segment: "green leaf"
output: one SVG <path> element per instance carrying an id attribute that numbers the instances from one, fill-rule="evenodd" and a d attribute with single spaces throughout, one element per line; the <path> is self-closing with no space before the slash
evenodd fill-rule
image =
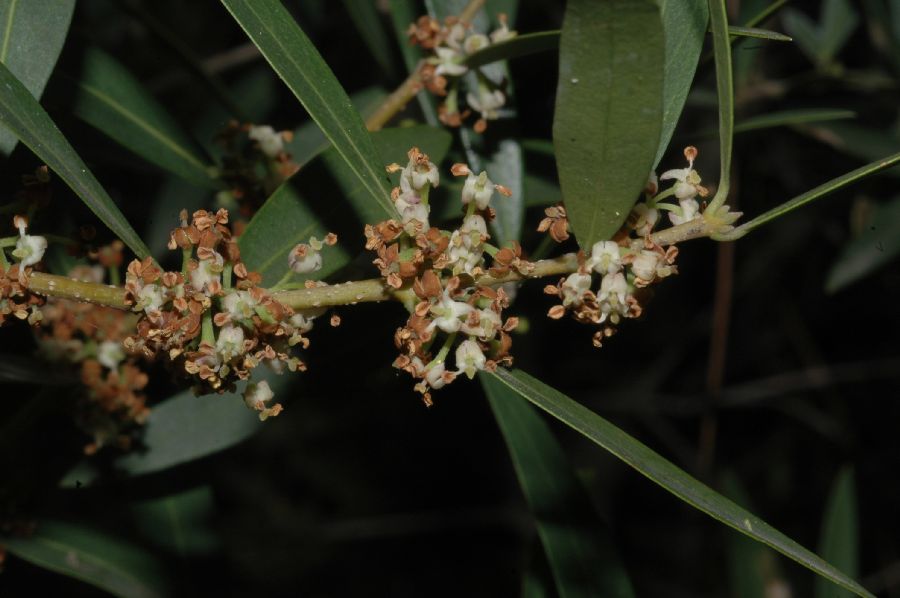
<path id="1" fill-rule="evenodd" d="M 285 149 L 292 155 L 292 161 L 302 167 L 331 145 L 314 121 L 310 121 L 295 129 L 293 133 L 293 138 L 290 142 L 285 144 Z M 369 87 L 350 95 L 350 100 L 363 118 L 367 118 L 377 107 L 388 94 L 382 87 Z"/>
<path id="2" fill-rule="evenodd" d="M 142 475 L 166 469 L 205 457 L 233 446 L 247 439 L 261 429 L 264 424 L 259 421 L 257 413 L 246 408 L 240 392 L 209 395 L 197 397 L 189 390 L 177 394 L 154 407 L 144 428 L 140 447 L 114 461 L 116 469 L 130 476 Z M 276 395 L 287 383 L 286 377 L 267 371 L 260 378 L 268 381 Z"/>
<path id="3" fill-rule="evenodd" d="M 270 285 L 280 281 L 288 269 L 287 255 L 297 243 L 308 241 L 312 234 L 321 239 L 328 231 L 323 221 L 331 214 L 346 210 L 346 206 L 335 202 L 310 204 L 296 189 L 304 187 L 303 183 L 306 173 L 302 171 L 274 192 L 249 223 L 239 240 L 243 260 L 249 269 L 263 274 L 263 285 Z M 406 153 L 412 146 L 417 146 L 429 155 L 432 161 L 439 163 L 445 157 L 451 142 L 451 136 L 446 131 L 425 126 L 384 129 L 372 135 L 378 153 L 385 164 L 392 162 L 406 163 Z M 372 222 L 383 219 L 386 214 L 368 201 L 368 196 L 332 147 L 322 153 L 318 159 L 329 169 L 331 175 L 344 191 L 344 196 L 365 222 Z M 343 267 L 351 258 L 342 247 L 353 244 L 342 243 L 324 250 L 323 269 L 313 274 L 314 278 L 321 279 Z"/>
<path id="4" fill-rule="evenodd" d="M 755 516 L 714 491 L 600 416 L 568 397 L 521 371 L 498 369 L 493 375 L 518 394 L 597 444 L 648 478 L 688 504 L 748 536 L 767 545 L 802 565 L 861 596 L 874 596 L 850 577 Z"/>
<path id="5" fill-rule="evenodd" d="M 384 213 L 394 215 L 396 211 L 390 199 L 388 182 L 374 145 L 359 114 L 353 107 L 347 95 L 319 53 L 279 0 L 221 0 L 225 6 L 323 131 L 367 195 L 369 201 L 381 208 Z"/>
<path id="6" fill-rule="evenodd" d="M 763 598 L 766 594 L 765 588 L 769 584 L 778 582 L 779 573 L 776 553 L 760 543 L 732 530 L 727 530 L 728 546 L 728 564 L 731 594 L 735 598 Z M 723 476 L 723 493 L 730 499 L 739 504 L 751 505 L 751 501 L 740 481 L 733 472 L 727 470 Z"/>
<path id="7" fill-rule="evenodd" d="M 789 42 L 793 41 L 791 37 L 781 33 L 769 30 L 751 27 L 729 26 L 728 31 L 731 36 L 746 37 L 758 39 L 763 39 L 771 41 L 776 41 Z"/>
<path id="8" fill-rule="evenodd" d="M 518 35 L 508 40 L 493 44 L 468 56 L 463 63 L 471 68 L 475 68 L 498 61 L 515 59 L 551 50 L 555 50 L 559 47 L 561 31 L 557 30 L 552 30 Z"/>
<path id="9" fill-rule="evenodd" d="M 844 175 L 831 180 L 784 203 L 764 213 L 741 225 L 730 233 L 721 236 L 721 240 L 732 240 L 740 237 L 760 226 L 770 221 L 778 218 L 806 204 L 835 192 L 863 179 L 878 173 L 900 163 L 900 152 L 859 168 Z"/>
<path id="10" fill-rule="evenodd" d="M 731 38 L 729 34 L 725 0 L 709 0 L 710 16 L 716 72 L 719 124 L 719 140 L 720 162 L 719 182 L 715 194 L 708 207 L 712 214 L 723 205 L 729 193 L 733 144 L 734 110 L 734 88 L 731 49 Z"/>
<path id="11" fill-rule="evenodd" d="M 44 110 L 25 88 L 5 66 L 0 65 L 0 116 L 0 123 L 11 131 L 58 175 L 111 230 L 141 259 L 149 254 L 146 246 L 128 222 L 124 216 Z"/>
<path id="12" fill-rule="evenodd" d="M 856 118 L 856 113 L 850 110 L 832 109 L 798 109 L 790 110 L 776 111 L 748 118 L 734 125 L 734 133 L 742 133 L 750 131 L 783 126 L 792 126 L 804 124 L 849 119 Z"/>
<path id="13" fill-rule="evenodd" d="M 507 446 L 521 487 L 536 521 L 537 530 L 555 580 L 557 590 L 561 598 L 576 596 L 628 597 L 634 595 L 630 581 L 615 552 L 609 531 L 598 518 L 585 491 L 549 427 L 529 404 L 523 401 L 497 378 L 482 374 L 480 379 Z"/>
<path id="14" fill-rule="evenodd" d="M 874 272 L 900 255 L 900 196 L 877 208 L 870 219 L 870 223 L 864 232 L 846 245 L 828 273 L 825 289 L 829 293 L 836 292 Z"/>
<path id="15" fill-rule="evenodd" d="M 524 202 L 525 208 L 547 206 L 561 201 L 561 193 L 559 187 L 556 183 L 545 178 L 526 174 L 523 180 L 525 201 Z"/>
<path id="16" fill-rule="evenodd" d="M 660 137 L 662 121 L 663 71 L 665 56 L 663 27 L 658 6 L 653 0 L 611 0 L 603 3 L 591 0 L 569 0 L 562 30 L 559 75 L 553 129 L 553 136 L 560 182 L 571 225 L 582 248 L 589 249 L 597 241 L 611 237 L 623 223 L 645 185 L 653 164 Z"/>
<path id="17" fill-rule="evenodd" d="M 288 255 L 296 244 L 308 242 L 311 236 L 322 239 L 330 232 L 296 188 L 297 184 L 292 180 L 288 180 L 279 187 L 256 213 L 239 239 L 243 261 L 249 270 L 258 272 L 263 276 L 262 286 L 271 286 L 279 282 L 288 270 Z M 323 247 L 323 268 L 305 277 L 297 276 L 297 282 L 307 278 L 322 279 L 349 263 L 350 255 L 339 245 Z"/>
<path id="18" fill-rule="evenodd" d="M 65 41 L 75 6 L 75 0 L 0 0 L 0 61 L 16 76 L 35 99 L 40 99 L 54 68 Z M 8 131 L 0 129 L 0 153 L 10 155 L 19 139 Z"/>
<path id="19" fill-rule="evenodd" d="M 662 127 L 653 167 L 658 166 L 668 147 L 686 101 L 698 63 L 706 34 L 708 18 L 708 8 L 705 0 L 664 0 L 661 4 L 661 15 L 665 39 L 665 58 L 663 92 L 663 116 Z"/>
<path id="20" fill-rule="evenodd" d="M 521 146 L 516 139 L 509 137 L 498 141 L 496 150 L 488 156 L 485 169 L 492 181 L 507 186 L 511 192 L 509 198 L 498 194 L 492 202 L 492 206 L 495 210 L 496 218 L 492 223 L 499 245 L 504 246 L 521 239 L 525 214 L 524 197 L 524 166 Z"/>
<path id="21" fill-rule="evenodd" d="M 814 22 L 807 16 L 803 13 L 795 9 L 788 8 L 783 11 L 782 19 L 784 28 L 796 43 L 799 49 L 806 55 L 809 60 L 815 64 L 820 63 L 819 48 L 819 33 L 818 28 Z"/>
<path id="22" fill-rule="evenodd" d="M 829 496 L 823 521 L 819 550 L 823 557 L 852 576 L 858 575 L 859 563 L 859 545 L 858 512 L 854 479 L 852 468 L 844 467 L 836 477 Z M 816 579 L 815 598 L 847 598 L 853 594 L 822 579 Z"/>
<path id="23" fill-rule="evenodd" d="M 127 69 L 106 53 L 92 47 L 85 52 L 74 108 L 78 116 L 139 156 L 176 175 L 197 185 L 208 187 L 216 186 L 210 175 L 210 164 L 197 150 L 195 145 L 178 124 Z"/>
<path id="24" fill-rule="evenodd" d="M 370 0 L 342 0 L 345 8 L 349 14 L 354 26 L 357 30 L 377 63 L 389 77 L 393 78 L 396 74 L 396 70 L 391 52 L 391 44 L 381 22 L 381 18 L 374 2 Z"/>
<path id="25" fill-rule="evenodd" d="M 182 558 L 209 554 L 215 550 L 218 540 L 211 526 L 211 519 L 214 513 L 214 500 L 211 486 L 200 486 L 186 491 L 133 504 L 132 509 L 137 529 L 155 545 Z"/>
<path id="26" fill-rule="evenodd" d="M 80 580 L 116 595 L 131 598 L 154 598 L 168 595 L 164 582 L 165 576 L 163 567 L 152 555 L 133 545 L 88 527 L 55 521 L 39 521 L 35 533 L 29 537 L 9 537 L 0 539 L 10 553 L 37 566 Z"/>

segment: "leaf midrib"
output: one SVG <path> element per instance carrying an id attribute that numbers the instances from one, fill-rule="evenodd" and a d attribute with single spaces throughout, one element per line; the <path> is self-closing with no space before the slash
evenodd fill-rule
<path id="1" fill-rule="evenodd" d="M 11 36 L 13 22 L 16 11 L 18 0 L 11 0 L 9 11 L 9 14 L 5 28 L 3 45 L 0 51 L 0 62 L 6 64 Z"/>
<path id="2" fill-rule="evenodd" d="M 207 172 L 207 165 L 203 164 L 199 159 L 173 139 L 162 132 L 96 87 L 82 81 L 78 83 L 83 89 L 111 107 L 115 111 L 131 121 L 176 154 L 183 158 L 208 177 Z"/>

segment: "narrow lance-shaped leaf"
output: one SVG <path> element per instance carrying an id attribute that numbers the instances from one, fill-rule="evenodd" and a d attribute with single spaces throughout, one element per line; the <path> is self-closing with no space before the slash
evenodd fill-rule
<path id="1" fill-rule="evenodd" d="M 846 574 L 741 507 L 717 493 L 614 425 L 573 400 L 522 371 L 499 369 L 493 375 L 521 396 L 591 440 L 686 503 L 750 537 L 765 544 L 829 580 L 861 596 L 874 598 L 872 594 Z"/>
<path id="2" fill-rule="evenodd" d="M 728 32 L 727 12 L 724 0 L 709 0 L 710 15 L 716 71 L 717 92 L 719 108 L 719 129 L 720 163 L 719 183 L 714 197 L 710 202 L 709 209 L 713 212 L 725 203 L 730 187 L 730 182 L 734 119 L 734 94 L 733 73 L 731 57 L 731 39 Z"/>
<path id="3" fill-rule="evenodd" d="M 663 69 L 665 57 L 663 29 L 658 4 L 651 0 L 611 0 L 603 3 L 590 0 L 570 0 L 567 5 L 562 32 L 559 75 L 553 129 L 553 136 L 561 188 L 572 228 L 581 246 L 588 249 L 597 241 L 611 237 L 625 220 L 647 181 L 658 146 L 662 121 Z"/>
<path id="4" fill-rule="evenodd" d="M 40 99 L 54 68 L 65 41 L 75 6 L 75 0 L 0 0 L 0 61 L 16 76 L 35 99 Z M 18 141 L 17 137 L 9 131 L 0 130 L 0 153 L 10 154 Z"/>
<path id="5" fill-rule="evenodd" d="M 597 516 L 586 493 L 552 432 L 531 405 L 523 401 L 508 387 L 494 377 L 481 374 L 480 379 L 509 451 L 520 485 L 535 519 L 537 530 L 560 596 L 564 598 L 578 596 L 626 597 L 635 595 L 630 581 L 615 552 L 610 533 Z"/>
<path id="6" fill-rule="evenodd" d="M 665 40 L 665 60 L 663 94 L 663 115 L 662 128 L 654 162 L 654 168 L 659 164 L 668 147 L 682 111 L 693 80 L 706 34 L 708 18 L 708 8 L 705 0 L 663 0 L 661 11 Z"/>
<path id="7" fill-rule="evenodd" d="M 0 123 L 11 131 L 58 175 L 111 230 L 140 258 L 149 256 L 148 249 L 121 212 L 44 110 L 9 70 L 0 64 Z"/>
<path id="8" fill-rule="evenodd" d="M 88 48 L 85 53 L 74 108 L 78 116 L 139 156 L 176 175 L 195 184 L 209 187 L 214 186 L 208 161 L 198 153 L 194 143 L 176 122 L 129 71 L 112 57 L 96 48 Z"/>
<path id="9" fill-rule="evenodd" d="M 387 178 L 372 141 L 359 114 L 353 107 L 347 95 L 322 57 L 279 0 L 221 0 L 225 6 L 320 127 L 374 204 L 379 206 L 385 215 L 394 215 L 396 211 L 390 199 Z"/>
<path id="10" fill-rule="evenodd" d="M 900 163 L 900 152 L 859 168 L 844 175 L 831 180 L 788 201 L 764 213 L 741 225 L 729 233 L 717 237 L 718 240 L 733 240 L 741 237 L 758 227 L 770 221 L 778 218 L 806 204 L 829 195 L 854 183 L 890 168 Z"/>
<path id="11" fill-rule="evenodd" d="M 168 595 L 164 584 L 165 570 L 153 556 L 134 545 L 85 526 L 53 521 L 39 521 L 34 533 L 27 537 L 0 537 L 0 541 L 10 553 L 37 566 L 83 581 L 118 596 L 126 596 L 130 598 L 154 598 Z"/>

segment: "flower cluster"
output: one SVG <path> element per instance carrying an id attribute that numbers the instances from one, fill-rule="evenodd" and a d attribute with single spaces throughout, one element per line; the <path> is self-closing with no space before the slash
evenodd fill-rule
<path id="1" fill-rule="evenodd" d="M 80 378 L 85 388 L 85 394 L 78 405 L 76 419 L 79 425 L 93 440 L 84 447 L 85 453 L 92 454 L 101 448 L 111 445 L 125 450 L 131 446 L 134 435 L 147 418 L 149 411 L 143 391 L 149 380 L 139 356 L 126 354 L 122 343 L 134 329 L 135 316 L 117 309 L 81 302 L 51 298 L 43 309 L 43 317 L 38 335 L 41 353 L 50 361 L 78 365 Z M 85 282 L 104 283 L 104 267 L 115 268 L 121 265 L 123 245 L 119 240 L 91 254 L 101 265 L 80 265 L 69 272 L 68 277 Z"/>
<path id="2" fill-rule="evenodd" d="M 510 303 L 504 290 L 478 284 L 477 279 L 486 274 L 501 275 L 512 270 L 527 274 L 533 266 L 523 258 L 518 244 L 501 249 L 489 245 L 488 223 L 495 217 L 489 202 L 496 191 L 509 196 L 509 190 L 492 182 L 484 172 L 476 175 L 465 164 L 455 164 L 451 170 L 454 175 L 466 178 L 462 192 L 465 215 L 460 227 L 452 232 L 429 225 L 429 195 L 431 188 L 439 184 L 439 171 L 418 148 L 411 148 L 407 166 L 389 165 L 388 172 L 400 172 L 400 180 L 392 195 L 400 217 L 366 226 L 367 248 L 378 253 L 374 263 L 389 286 L 395 289 L 411 289 L 414 297 L 408 302 L 411 313 L 405 325 L 395 332 L 395 343 L 400 353 L 393 366 L 406 371 L 419 381 L 416 386 L 426 404 L 431 405 L 431 390 L 441 388 L 461 374 L 473 377 L 478 370 L 493 370 L 497 365 L 511 363 L 509 333 L 517 324 L 517 318 L 503 319 L 503 311 Z M 455 368 L 447 367 L 446 358 L 454 350 Z M 442 334 L 444 339 L 436 354 L 431 353 L 437 339 Z"/>
<path id="3" fill-rule="evenodd" d="M 612 335 L 622 319 L 639 317 L 643 311 L 638 296 L 638 290 L 677 272 L 674 264 L 678 248 L 672 247 L 665 249 L 645 239 L 629 239 L 622 241 L 601 241 L 593 245 L 590 257 L 579 252 L 579 266 L 577 271 L 560 280 L 556 285 L 547 285 L 544 292 L 561 298 L 561 304 L 552 307 L 548 313 L 549 318 L 560 319 L 568 312 L 579 322 L 600 326 L 593 338 L 594 345 L 600 347 L 604 339 Z M 599 287 L 594 291 L 594 274 L 600 277 Z"/>
<path id="4" fill-rule="evenodd" d="M 231 121 L 217 139 L 224 150 L 219 176 L 230 188 L 226 191 L 221 191 L 217 196 L 217 201 L 221 207 L 231 210 L 239 209 L 239 214 L 245 218 L 251 217 L 277 187 L 300 169 L 285 146 L 293 139 L 293 131 L 277 131 L 269 125 L 257 125 Z"/>
<path id="5" fill-rule="evenodd" d="M 497 17 L 501 26 L 489 35 L 472 32 L 470 24 L 452 16 L 447 18 L 443 25 L 431 17 L 422 16 L 408 28 L 409 41 L 435 53 L 427 61 L 420 72 L 423 84 L 432 93 L 446 98 L 439 108 L 439 115 L 442 122 L 449 126 L 460 126 L 471 110 L 480 114 L 474 126 L 475 131 L 481 133 L 487 128 L 487 121 L 499 118 L 499 110 L 506 104 L 506 97 L 499 82 L 493 80 L 481 69 L 476 68 L 470 69 L 466 64 L 466 58 L 492 44 L 507 40 L 515 36 L 517 32 L 508 30 L 506 15 L 501 14 Z M 462 79 L 470 70 L 474 72 L 476 84 L 474 88 L 469 87 L 465 97 L 468 109 L 460 111 L 458 98 Z"/>
<path id="6" fill-rule="evenodd" d="M 44 302 L 43 298 L 28 291 L 28 280 L 33 266 L 40 262 L 47 247 L 47 241 L 45 237 L 26 234 L 27 222 L 26 217 L 17 215 L 13 220 L 13 224 L 20 234 L 15 241 L 15 248 L 11 254 L 19 262 L 10 266 L 4 252 L 0 260 L 0 326 L 11 316 L 21 320 L 26 320 L 33 325 L 40 321 L 42 314 L 39 308 Z M 0 246 L 0 253 L 5 250 Z"/>
<path id="7" fill-rule="evenodd" d="M 228 226 L 228 210 L 220 209 L 215 213 L 199 210 L 189 219 L 183 210 L 181 226 L 171 233 L 169 249 L 181 248 L 185 260 L 181 272 L 164 272 L 149 259 L 134 261 L 128 266 L 125 289 L 133 310 L 141 313 L 136 333 L 126 339 L 125 345 L 129 352 L 141 353 L 151 358 L 161 354 L 179 365 L 180 370 L 192 378 L 196 393 L 221 392 L 233 389 L 237 380 L 248 380 L 254 367 L 264 363 L 278 372 L 305 370 L 304 362 L 291 354 L 291 348 L 298 344 L 305 348 L 310 343 L 304 335 L 311 329 L 314 314 L 297 313 L 280 303 L 259 285 L 261 278 L 258 273 L 249 272 L 240 258 L 240 250 Z M 272 393 L 260 391 L 269 387 L 261 383 L 247 387 L 245 399 L 250 407 L 260 411 L 260 419 L 279 414 L 282 405 L 267 406 Z"/>
<path id="8" fill-rule="evenodd" d="M 594 345 L 600 347 L 604 339 L 612 335 L 622 319 L 639 317 L 642 312 L 641 289 L 678 271 L 674 265 L 678 250 L 674 245 L 664 248 L 654 242 L 651 235 L 659 222 L 659 210 L 667 210 L 672 225 L 679 225 L 702 217 L 701 207 L 696 198 L 708 196 L 708 190 L 700 184 L 702 179 L 693 166 L 698 153 L 696 147 L 690 146 L 683 151 L 689 163 L 687 168 L 666 171 L 658 178 L 652 172 L 645 189 L 646 200 L 635 205 L 621 230 L 610 240 L 598 242 L 592 246 L 590 256 L 579 253 L 578 270 L 553 285 L 545 286 L 545 293 L 558 297 L 562 303 L 551 308 L 548 314 L 553 319 L 562 318 L 568 311 L 578 321 L 600 326 L 593 338 Z M 560 205 L 546 209 L 538 230 L 549 233 L 555 241 L 562 242 L 569 237 L 565 208 Z M 674 180 L 674 186 L 658 193 L 659 181 Z M 661 200 L 673 196 L 678 200 L 678 205 L 665 203 Z M 594 278 L 600 278 L 599 287 L 594 285 Z M 728 214 L 731 221 L 740 214 Z"/>

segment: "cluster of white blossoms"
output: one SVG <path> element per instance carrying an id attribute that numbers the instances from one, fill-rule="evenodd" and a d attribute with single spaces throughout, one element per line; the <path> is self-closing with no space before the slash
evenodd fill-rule
<path id="1" fill-rule="evenodd" d="M 514 318 L 503 319 L 502 312 L 509 302 L 506 292 L 472 282 L 485 274 L 500 275 L 513 269 L 526 271 L 530 264 L 521 258 L 521 249 L 518 244 L 500 249 L 489 245 L 488 223 L 495 216 L 489 202 L 495 193 L 511 195 L 508 189 L 491 181 L 485 172 L 475 174 L 464 164 L 455 164 L 450 171 L 456 176 L 466 177 L 460 197 L 465 213 L 459 228 L 444 231 L 429 224 L 429 193 L 440 181 L 437 167 L 417 148 L 411 148 L 406 166 L 391 164 L 386 170 L 399 174 L 399 183 L 392 193 L 399 219 L 391 219 L 366 227 L 367 247 L 378 254 L 374 261 L 387 285 L 395 289 L 410 287 L 415 296 L 409 303 L 411 314 L 406 324 L 395 333 L 395 343 L 401 354 L 393 364 L 419 380 L 416 387 L 427 404 L 431 403 L 430 391 L 444 386 L 462 373 L 472 378 L 478 370 L 495 368 L 498 364 L 511 362 L 509 333 L 518 321 Z M 438 337 L 444 338 L 436 354 L 430 352 Z M 455 368 L 450 368 L 446 360 L 455 356 Z"/>
<path id="2" fill-rule="evenodd" d="M 479 117 L 474 126 L 476 132 L 484 132 L 488 121 L 500 118 L 499 110 L 506 104 L 506 96 L 498 84 L 477 68 L 472 69 L 465 63 L 469 57 L 493 44 L 499 43 L 515 37 L 516 33 L 508 28 L 506 14 L 499 14 L 498 19 L 500 26 L 488 35 L 471 31 L 471 24 L 462 21 L 455 17 L 448 17 L 442 26 L 438 21 L 427 16 L 421 17 L 409 27 L 408 34 L 411 42 L 434 52 L 421 72 L 422 81 L 428 90 L 439 96 L 446 96 L 446 100 L 439 108 L 441 122 L 449 126 L 460 126 L 470 110 L 460 111 L 458 104 L 461 78 L 472 70 L 475 74 L 476 87 L 466 90 L 465 98 L 469 109 L 478 113 Z"/>

